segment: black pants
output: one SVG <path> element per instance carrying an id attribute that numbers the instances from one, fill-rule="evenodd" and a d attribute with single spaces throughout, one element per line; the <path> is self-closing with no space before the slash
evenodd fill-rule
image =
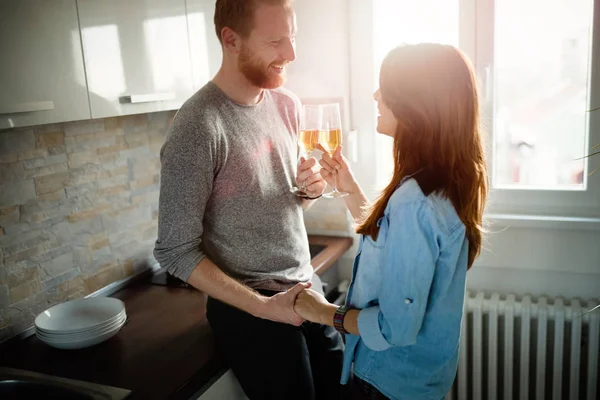
<path id="1" fill-rule="evenodd" d="M 348 400 L 390 400 L 373 386 L 370 384 L 354 376 L 350 382 L 347 393 L 346 398 Z"/>
<path id="2" fill-rule="evenodd" d="M 209 298 L 207 305 L 207 317 L 214 332 L 217 346 L 224 355 L 247 396 L 251 400 L 283 399 L 288 400 L 332 400 L 341 398 L 340 377 L 344 346 L 341 336 L 335 329 L 323 325 L 306 322 L 300 327 L 264 320 L 232 307 L 213 298 Z M 269 296 L 276 292 L 261 291 L 262 294 Z"/>

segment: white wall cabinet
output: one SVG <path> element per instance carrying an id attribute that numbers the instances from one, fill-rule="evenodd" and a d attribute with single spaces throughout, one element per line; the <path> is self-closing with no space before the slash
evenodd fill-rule
<path id="1" fill-rule="evenodd" d="M 90 113 L 75 0 L 18 0 L 0 0 L 0 129 L 75 120 L 90 119 Z"/>
<path id="2" fill-rule="evenodd" d="M 92 118 L 153 112 L 179 108 L 193 93 L 192 72 L 185 0 L 77 0 L 90 101 Z"/>

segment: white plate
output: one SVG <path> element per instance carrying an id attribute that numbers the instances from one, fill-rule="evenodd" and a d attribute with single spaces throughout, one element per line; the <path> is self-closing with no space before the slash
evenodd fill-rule
<path id="1" fill-rule="evenodd" d="M 83 340 L 95 337 L 103 334 L 113 330 L 124 325 L 128 316 L 123 315 L 123 317 L 116 321 L 106 326 L 100 328 L 87 331 L 80 333 L 56 334 L 51 334 L 36 330 L 36 334 L 41 340 L 54 341 L 60 341 L 62 342 Z"/>
<path id="2" fill-rule="evenodd" d="M 40 338 L 49 340 L 62 341 L 78 340 L 82 340 L 101 335 L 125 324 L 126 320 L 126 315 L 123 318 L 109 325 L 105 326 L 101 328 L 88 331 L 82 333 L 66 334 L 50 334 L 37 330 L 36 331 L 36 335 Z"/>
<path id="3" fill-rule="evenodd" d="M 73 337 L 94 335 L 96 332 L 105 330 L 108 328 L 114 327 L 128 318 L 125 312 L 121 313 L 121 314 L 107 322 L 88 329 L 71 332 L 59 331 L 61 332 L 43 330 L 36 327 L 35 331 L 40 334 L 44 336 L 51 337 Z"/>
<path id="4" fill-rule="evenodd" d="M 118 326 L 116 329 L 95 337 L 83 340 L 64 342 L 47 341 L 47 340 L 41 338 L 39 339 L 50 346 L 60 349 L 79 349 L 89 347 L 103 342 L 109 339 L 118 333 L 122 326 Z"/>
<path id="5" fill-rule="evenodd" d="M 125 312 L 125 305 L 121 300 L 108 297 L 96 297 L 73 300 L 65 302 L 54 306 L 39 314 L 35 320 L 35 325 L 37 329 L 46 333 L 78 333 L 97 328 L 110 323 L 118 319 Z"/>
<path id="6" fill-rule="evenodd" d="M 84 337 L 68 339 L 54 338 L 50 338 L 44 337 L 36 333 L 37 338 L 43 342 L 50 344 L 62 345 L 75 344 L 85 342 L 110 335 L 111 333 L 119 331 L 124 325 L 124 323 L 111 328 L 88 337 Z"/>

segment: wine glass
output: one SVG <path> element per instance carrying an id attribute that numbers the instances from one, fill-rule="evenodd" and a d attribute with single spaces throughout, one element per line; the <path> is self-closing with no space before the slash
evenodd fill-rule
<path id="1" fill-rule="evenodd" d="M 301 157 L 307 158 L 311 152 L 317 148 L 319 141 L 319 137 L 321 122 L 321 109 L 319 105 L 303 105 L 301 111 L 298 138 L 298 145 L 299 149 L 298 164 L 299 166 Z M 310 197 L 303 182 L 302 182 L 299 187 L 294 186 L 290 190 L 294 195 L 301 197 Z"/>
<path id="2" fill-rule="evenodd" d="M 323 148 L 327 151 L 332 158 L 336 150 L 342 143 L 342 138 L 341 119 L 339 105 L 338 103 L 333 103 L 331 104 L 325 104 L 321 105 L 321 130 L 319 142 Z M 337 198 L 347 196 L 348 192 L 341 192 L 337 190 L 337 170 L 333 169 L 333 191 L 323 194 L 324 197 L 331 198 Z"/>

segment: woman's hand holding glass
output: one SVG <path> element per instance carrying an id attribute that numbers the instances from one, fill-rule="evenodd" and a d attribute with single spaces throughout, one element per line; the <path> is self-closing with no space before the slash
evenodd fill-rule
<path id="1" fill-rule="evenodd" d="M 321 169 L 321 175 L 328 184 L 333 187 L 337 184 L 337 189 L 341 192 L 352 194 L 357 191 L 358 184 L 351 170 L 347 160 L 342 153 L 342 146 L 337 147 L 336 151 L 331 156 L 320 144 L 318 148 L 324 152 L 320 161 Z"/>
<path id="2" fill-rule="evenodd" d="M 331 157 L 341 148 L 342 142 L 342 129 L 340 109 L 338 103 L 320 105 L 321 109 L 321 128 L 319 142 L 319 148 Z M 338 190 L 337 169 L 332 169 L 332 178 L 328 183 L 332 186 L 333 190 L 330 192 L 322 194 L 324 197 L 331 198 L 340 198 L 348 195 L 349 193 L 343 190 Z"/>

